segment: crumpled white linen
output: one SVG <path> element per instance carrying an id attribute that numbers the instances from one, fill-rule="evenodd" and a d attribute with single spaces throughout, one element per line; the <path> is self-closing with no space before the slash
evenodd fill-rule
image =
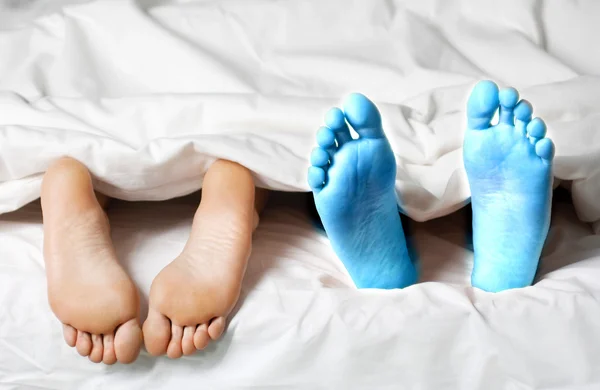
<path id="1" fill-rule="evenodd" d="M 47 166 L 59 156 L 70 155 L 84 162 L 94 175 L 100 192 L 127 200 L 152 200 L 172 198 L 197 190 L 208 167 L 217 157 L 236 161 L 252 169 L 260 186 L 279 190 L 308 191 L 306 171 L 315 133 L 327 109 L 351 91 L 363 92 L 379 104 L 398 163 L 397 187 L 405 210 L 414 220 L 426 220 L 453 212 L 468 201 L 469 191 L 461 157 L 466 98 L 475 81 L 485 78 L 516 87 L 534 105 L 535 113 L 546 120 L 557 150 L 554 176 L 572 183 L 573 198 L 580 218 L 591 223 L 600 220 L 600 130 L 600 53 L 594 40 L 600 33 L 600 6 L 594 2 L 565 2 L 505 1 L 500 8 L 494 1 L 266 1 L 141 1 L 104 0 L 73 5 L 28 21 L 19 11 L 5 12 L 10 27 L 0 32 L 0 213 L 14 210 L 39 196 L 41 179 Z"/>

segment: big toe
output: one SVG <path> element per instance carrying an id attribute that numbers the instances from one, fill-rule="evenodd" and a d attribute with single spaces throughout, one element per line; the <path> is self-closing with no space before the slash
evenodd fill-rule
<path id="1" fill-rule="evenodd" d="M 346 98 L 343 105 L 345 115 L 348 122 L 361 137 L 368 138 L 384 138 L 384 133 L 382 129 L 382 122 L 380 113 L 375 104 L 364 95 L 357 93 L 353 93 Z"/>
<path id="2" fill-rule="evenodd" d="M 475 85 L 468 100 L 467 107 L 468 128 L 473 129 L 480 130 L 489 128 L 493 117 L 499 105 L 499 90 L 497 85 L 493 82 L 488 80 L 484 80 Z"/>
<path id="3" fill-rule="evenodd" d="M 144 343 L 147 350 L 152 356 L 158 356 L 163 355 L 167 352 L 167 348 L 171 337 L 171 324 L 168 318 L 163 315 L 159 312 L 151 308 L 150 307 L 148 317 L 144 323 L 143 327 Z"/>
<path id="4" fill-rule="evenodd" d="M 129 321 L 121 325 L 117 330 L 114 337 L 114 349 L 117 360 L 122 363 L 127 364 L 135 361 L 140 351 L 143 337 L 142 336 L 142 331 L 136 318 Z"/>

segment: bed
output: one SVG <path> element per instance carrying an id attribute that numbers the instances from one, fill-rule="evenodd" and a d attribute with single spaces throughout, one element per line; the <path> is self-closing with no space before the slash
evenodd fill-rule
<path id="1" fill-rule="evenodd" d="M 600 54 L 595 39 L 600 8 L 597 2 L 491 1 L 266 1 L 121 1 L 3 1 L 0 13 L 0 389 L 308 388 L 313 389 L 596 389 L 600 387 L 600 132 Z M 108 367 L 87 362 L 63 343 L 60 326 L 47 305 L 42 254 L 42 224 L 38 199 L 42 175 L 50 162 L 65 154 L 80 159 L 91 169 L 98 190 L 118 199 L 109 210 L 117 253 L 142 292 L 143 317 L 151 279 L 185 245 L 204 172 L 217 157 L 238 161 L 252 170 L 259 186 L 278 191 L 259 225 L 241 297 L 223 339 L 205 351 L 177 361 L 142 354 L 135 364 Z M 461 155 L 464 103 L 471 86 L 482 77 L 517 87 L 549 125 L 549 135 L 557 145 L 555 172 L 557 190 L 551 228 L 534 287 L 495 294 L 484 293 L 468 286 L 473 254 L 469 245 L 468 188 Z M 307 211 L 306 169 L 314 134 L 325 111 L 350 91 L 361 91 L 378 103 L 398 164 L 397 187 L 421 265 L 421 283 L 398 291 L 357 290 Z"/>

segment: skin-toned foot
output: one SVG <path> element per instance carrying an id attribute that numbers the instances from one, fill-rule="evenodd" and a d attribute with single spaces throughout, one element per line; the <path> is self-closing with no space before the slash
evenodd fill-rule
<path id="1" fill-rule="evenodd" d="M 89 172 L 80 162 L 69 158 L 63 158 L 54 163 L 45 174 L 41 196 L 44 224 L 44 256 L 47 274 L 49 303 L 54 313 L 63 324 L 63 332 L 66 343 L 77 350 L 80 355 L 89 357 L 92 362 L 109 364 L 134 362 L 141 348 L 142 335 L 138 320 L 139 300 L 137 289 L 118 262 L 111 240 L 108 220 L 94 192 Z M 103 196 L 99 201 L 107 203 Z"/>
<path id="2" fill-rule="evenodd" d="M 153 282 L 150 293 L 148 317 L 143 327 L 145 345 L 149 353 L 156 356 L 166 354 L 171 358 L 178 358 L 203 349 L 213 340 L 217 340 L 224 331 L 227 317 L 237 302 L 251 249 L 252 234 L 258 223 L 258 212 L 264 203 L 264 192 L 255 191 L 253 179 L 248 169 L 229 161 L 219 160 L 211 166 L 204 179 L 201 203 L 195 215 L 190 237 L 180 256 L 161 271 Z"/>

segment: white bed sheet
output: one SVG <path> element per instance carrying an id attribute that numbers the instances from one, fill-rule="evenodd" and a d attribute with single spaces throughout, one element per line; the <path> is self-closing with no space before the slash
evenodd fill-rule
<path id="1" fill-rule="evenodd" d="M 591 227 L 578 221 L 571 206 L 560 204 L 555 208 L 553 224 L 540 271 L 540 280 L 534 287 L 492 295 L 467 287 L 473 254 L 464 245 L 467 219 L 459 213 L 434 221 L 411 225 L 423 265 L 421 283 L 400 291 L 356 290 L 330 248 L 327 239 L 315 230 L 302 210 L 301 195 L 288 195 L 267 209 L 256 236 L 240 302 L 222 340 L 201 353 L 176 361 L 148 356 L 144 351 L 136 363 L 109 367 L 88 362 L 63 343 L 60 324 L 48 308 L 42 252 L 42 229 L 39 204 L 35 203 L 20 211 L 0 216 L 0 390 L 69 389 L 164 389 L 187 388 L 210 389 L 515 389 L 598 389 L 600 385 L 600 282 L 600 237 L 592 233 Z M 156 203 L 114 203 L 109 212 L 118 254 L 142 292 L 144 313 L 151 281 L 164 265 L 178 254 L 187 239 L 196 200 L 191 197 Z"/>
<path id="2" fill-rule="evenodd" d="M 557 206 L 541 269 L 542 280 L 533 287 L 494 295 L 468 288 L 471 252 L 463 246 L 465 220 L 456 214 L 418 225 L 416 239 L 423 264 L 421 284 L 399 291 L 356 291 L 324 238 L 314 231 L 302 213 L 283 208 L 268 211 L 258 231 L 241 303 L 223 340 L 204 353 L 176 362 L 142 356 L 134 366 L 93 366 L 63 344 L 59 326 L 46 305 L 39 206 L 34 204 L 14 213 L 0 215 L 0 389 L 272 388 L 375 389 L 600 389 L 600 237 L 575 217 L 600 225 L 600 131 L 600 51 L 598 47 L 600 2 L 520 1 L 351 1 L 161 1 L 105 0 L 61 9 L 57 3 L 3 1 L 0 19 L 0 214 L 15 210 L 38 197 L 41 178 L 50 161 L 67 153 L 88 164 L 101 191 L 128 200 L 161 200 L 198 190 L 204 171 L 216 157 L 229 158 L 251 167 L 259 184 L 273 189 L 307 191 L 305 172 L 315 129 L 326 109 L 349 91 L 363 91 L 379 103 L 398 162 L 397 186 L 409 215 L 420 221 L 452 213 L 469 198 L 460 152 L 465 98 L 476 79 L 487 78 L 519 88 L 549 125 L 549 133 L 558 147 L 554 175 L 571 186 L 575 207 Z M 117 203 L 111 213 L 117 250 L 145 296 L 154 275 L 182 249 L 195 205 L 189 199 L 149 204 Z M 28 6 L 6 9 L 8 3 Z"/>
<path id="3" fill-rule="evenodd" d="M 574 201 L 580 218 L 591 223 L 600 220 L 600 130 L 600 54 L 595 37 L 600 36 L 600 3 L 593 0 L 573 2 L 555 1 L 505 0 L 500 7 L 495 0 L 289 0 L 191 0 L 101 0 L 73 5 L 30 21 L 25 10 L 10 11 L 14 23 L 0 32 L 0 213 L 13 210 L 39 197 L 41 178 L 49 164 L 59 156 L 70 155 L 85 163 L 97 179 L 97 189 L 111 196 L 129 200 L 156 200 L 185 195 L 198 189 L 208 166 L 218 157 L 236 161 L 252 169 L 260 186 L 281 190 L 307 191 L 306 171 L 315 133 L 325 112 L 349 92 L 362 91 L 378 103 L 398 163 L 397 188 L 403 200 L 403 208 L 412 218 L 422 221 L 447 214 L 463 206 L 470 196 L 462 159 L 465 100 L 476 81 L 486 77 L 517 88 L 533 103 L 535 112 L 548 122 L 549 134 L 556 143 L 555 177 L 573 182 Z"/>

